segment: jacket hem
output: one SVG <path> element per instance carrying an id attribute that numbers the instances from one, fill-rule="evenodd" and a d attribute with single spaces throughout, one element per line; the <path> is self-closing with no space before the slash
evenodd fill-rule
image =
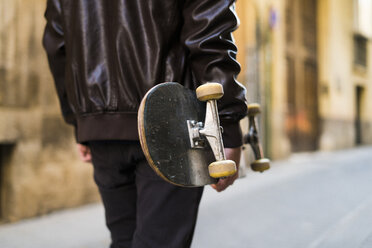
<path id="1" fill-rule="evenodd" d="M 96 114 L 92 115 L 80 116 L 77 119 L 77 133 L 76 131 L 77 141 L 80 143 L 91 141 L 108 140 L 139 140 L 137 125 L 137 113 L 105 113 L 101 114 Z"/>

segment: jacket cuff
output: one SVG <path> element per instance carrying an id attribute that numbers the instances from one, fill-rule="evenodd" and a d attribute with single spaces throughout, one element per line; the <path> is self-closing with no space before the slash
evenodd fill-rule
<path id="1" fill-rule="evenodd" d="M 222 136 L 225 148 L 234 148 L 242 146 L 243 142 L 242 141 L 242 132 L 240 127 L 239 122 L 235 122 L 237 123 L 221 123 L 221 125 L 223 128 L 223 132 Z"/>

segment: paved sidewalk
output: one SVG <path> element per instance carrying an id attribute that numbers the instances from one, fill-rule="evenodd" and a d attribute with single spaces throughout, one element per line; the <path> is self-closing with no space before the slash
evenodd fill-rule
<path id="1" fill-rule="evenodd" d="M 101 204 L 94 204 L 86 206 L 58 212 L 45 216 L 23 221 L 13 224 L 9 224 L 0 226 L 0 247 L 3 248 L 103 248 L 109 246 L 109 233 L 105 227 L 104 218 L 104 213 Z"/>
<path id="2" fill-rule="evenodd" d="M 218 195 L 213 192 L 207 192 L 205 200 L 201 206 L 199 219 L 197 224 L 193 248 L 213 247 L 234 248 L 345 248 L 372 248 L 372 147 L 361 147 L 353 149 L 334 152 L 326 152 L 295 154 L 289 160 L 275 162 L 272 169 L 266 173 L 260 174 L 250 173 L 244 180 L 240 180 L 225 196 Z"/>
<path id="3" fill-rule="evenodd" d="M 264 248 L 332 247 L 372 247 L 372 183 L 372 147 L 362 147 L 345 151 L 309 153 L 293 155 L 290 159 L 273 163 L 271 170 L 262 174 L 249 172 L 246 178 L 239 180 L 224 193 L 217 193 L 207 186 L 203 197 L 194 240 L 192 248 L 214 247 L 233 248 Z M 0 248 L 103 248 L 109 246 L 109 234 L 105 227 L 103 208 L 99 203 L 74 209 L 58 212 L 46 216 L 0 226 Z"/>

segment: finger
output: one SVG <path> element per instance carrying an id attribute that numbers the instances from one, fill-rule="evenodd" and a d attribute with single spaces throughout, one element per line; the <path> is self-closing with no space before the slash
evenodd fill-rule
<path id="1" fill-rule="evenodd" d="M 77 145 L 78 149 L 78 153 L 80 158 L 83 162 L 91 162 L 91 153 L 89 147 L 79 144 Z"/>
<path id="2" fill-rule="evenodd" d="M 81 149 L 82 153 L 85 155 L 89 152 L 89 148 L 85 146 L 82 146 Z"/>
<path id="3" fill-rule="evenodd" d="M 91 162 L 91 158 L 90 154 L 86 154 L 82 157 L 82 161 L 85 162 Z"/>
<path id="4" fill-rule="evenodd" d="M 89 158 L 87 155 L 88 154 L 82 153 L 80 155 L 80 159 L 84 162 L 88 162 Z"/>
<path id="5" fill-rule="evenodd" d="M 89 147 L 85 147 L 84 154 L 84 160 L 82 161 L 87 162 L 91 162 L 91 153 Z"/>
<path id="6" fill-rule="evenodd" d="M 220 178 L 216 185 L 215 184 L 211 185 L 213 189 L 214 189 L 218 192 L 224 191 L 225 189 L 233 184 L 238 177 L 238 173 L 237 173 L 232 176 L 224 178 Z"/>
<path id="7" fill-rule="evenodd" d="M 91 162 L 92 160 L 91 153 L 90 152 L 86 155 L 86 159 L 85 162 Z"/>
<path id="8" fill-rule="evenodd" d="M 211 186 L 215 191 L 220 192 L 221 192 L 221 187 L 217 182 L 216 184 L 212 184 Z"/>
<path id="9" fill-rule="evenodd" d="M 228 180 L 224 179 L 219 179 L 219 182 L 218 180 L 217 184 L 212 185 L 212 189 L 213 188 L 218 192 L 224 191 L 229 185 L 229 184 Z"/>

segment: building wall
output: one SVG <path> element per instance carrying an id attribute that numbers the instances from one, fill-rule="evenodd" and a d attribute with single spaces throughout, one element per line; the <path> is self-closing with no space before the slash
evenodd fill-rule
<path id="1" fill-rule="evenodd" d="M 317 0 L 317 46 L 318 68 L 318 96 L 320 127 L 319 142 L 318 150 L 330 150 L 348 148 L 355 146 L 356 132 L 355 126 L 356 106 L 356 86 L 363 86 L 363 92 L 361 102 L 362 136 L 362 144 L 372 144 L 372 86 L 372 61 L 371 40 L 368 40 L 368 51 L 367 68 L 362 72 L 354 66 L 353 36 L 355 32 L 354 21 L 354 0 Z M 244 51 L 238 58 L 242 65 L 242 73 L 241 80 L 247 81 L 246 75 L 253 62 L 248 60 L 246 54 L 247 46 L 257 46 L 259 51 L 258 60 L 259 69 L 258 82 L 260 90 L 260 102 L 266 111 L 264 122 L 261 126 L 264 134 L 266 143 L 265 148 L 271 158 L 282 158 L 288 156 L 291 152 L 289 139 L 285 124 L 288 111 L 286 90 L 287 84 L 285 53 L 286 46 L 285 37 L 285 8 L 286 0 L 250 0 L 250 1 L 237 1 L 237 10 L 241 20 L 241 31 L 237 31 L 239 52 Z M 253 40 L 246 35 L 254 33 L 246 31 L 252 29 L 252 15 L 255 16 L 255 22 L 258 26 L 258 36 Z M 250 7 L 254 10 L 246 10 Z M 251 85 L 247 84 L 248 90 Z"/>
<path id="2" fill-rule="evenodd" d="M 290 147 L 288 138 L 285 131 L 286 100 L 285 61 L 284 24 L 284 0 L 280 0 L 274 1 L 270 0 L 237 1 L 237 12 L 241 21 L 241 24 L 235 35 L 238 47 L 238 60 L 242 66 L 242 71 L 239 80 L 247 86 L 248 92 L 253 91 L 253 97 L 248 93 L 248 102 L 252 99 L 260 103 L 263 112 L 259 118 L 261 121 L 261 132 L 264 150 L 267 155 L 271 158 L 282 158 L 288 156 Z M 253 47 L 257 49 L 257 60 L 250 60 L 247 52 L 249 47 Z M 249 80 L 247 75 L 251 75 L 251 67 L 258 67 L 256 77 L 256 81 Z"/>
<path id="3" fill-rule="evenodd" d="M 369 78 L 365 81 L 366 89 L 366 90 L 363 101 L 366 102 L 363 108 L 362 109 L 362 117 L 365 123 L 363 129 L 363 134 L 365 135 L 363 138 L 363 142 L 367 144 L 372 144 L 372 112 L 371 114 L 372 106 L 372 40 L 369 40 L 368 47 L 368 62 L 369 64 L 367 78 Z"/>
<path id="4" fill-rule="evenodd" d="M 358 33 L 362 33 L 365 37 L 369 39 L 367 46 L 367 68 L 363 70 L 354 66 L 353 65 L 352 72 L 352 79 L 355 87 L 358 86 L 363 87 L 364 90 L 361 101 L 362 106 L 361 107 L 362 131 L 362 143 L 367 144 L 372 144 L 372 116 L 371 112 L 372 106 L 372 28 L 371 24 L 372 16 L 372 1 L 370 0 L 368 1 L 354 0 L 354 3 L 362 3 L 363 5 L 359 6 L 361 13 L 358 14 L 358 18 L 359 24 L 354 26 L 354 32 Z M 365 22 L 361 23 L 364 18 Z"/>
<path id="5" fill-rule="evenodd" d="M 47 213 L 53 210 L 75 206 L 88 202 L 97 201 L 98 195 L 92 179 L 92 169 L 90 165 L 79 162 L 75 149 L 75 145 L 72 128 L 66 125 L 62 120 L 52 78 L 50 74 L 45 54 L 40 43 L 45 22 L 43 17 L 46 0 L 0 0 L 0 221 L 14 221 L 19 219 Z"/>
<path id="6" fill-rule="evenodd" d="M 353 31 L 352 27 L 353 21 L 353 8 L 352 1 L 347 0 L 336 1 L 332 0 L 326 1 L 318 1 L 319 23 L 319 33 L 318 37 L 319 47 L 319 60 L 320 106 L 320 115 L 322 123 L 322 131 L 320 139 L 320 148 L 325 150 L 336 149 L 351 147 L 354 145 L 354 114 L 353 83 L 351 70 L 353 58 L 353 43 L 352 45 Z"/>
<path id="7" fill-rule="evenodd" d="M 323 127 L 320 139 L 320 149 L 325 150 L 329 150 L 345 148 L 355 146 L 355 139 L 356 132 L 355 127 L 356 105 L 356 86 L 363 86 L 365 91 L 361 102 L 362 106 L 363 144 L 372 144 L 371 136 L 372 112 L 368 111 L 372 105 L 371 96 L 372 79 L 371 41 L 368 41 L 368 52 L 367 67 L 365 71 L 361 72 L 354 64 L 354 57 L 353 38 L 355 31 L 353 25 L 354 13 L 352 0 L 329 0 L 327 1 L 319 1 L 319 9 L 320 14 L 319 19 L 320 28 L 319 33 L 319 39 L 320 57 L 319 61 L 320 69 L 320 96 L 321 111 L 320 113 Z"/>

